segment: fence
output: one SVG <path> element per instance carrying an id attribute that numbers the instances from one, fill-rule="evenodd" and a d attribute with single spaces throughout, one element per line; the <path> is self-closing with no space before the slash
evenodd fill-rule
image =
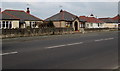
<path id="1" fill-rule="evenodd" d="M 29 36 L 33 36 L 46 35 L 51 35 L 62 34 L 73 33 L 73 28 L 33 28 L 25 29 L 27 28 L 21 29 L 22 28 L 18 28 L 16 29 L 1 29 L 0 31 L 2 32 L 1 36 L 2 34 L 2 38 L 11 37 L 18 37 Z"/>

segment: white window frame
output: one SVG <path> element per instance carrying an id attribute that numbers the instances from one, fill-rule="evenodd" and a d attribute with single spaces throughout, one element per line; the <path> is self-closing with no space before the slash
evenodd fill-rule
<path id="1" fill-rule="evenodd" d="M 6 28 L 11 29 L 12 27 L 12 21 L 5 21 L 4 22 L 5 22 L 5 26 L 3 27 L 3 21 L 1 21 L 0 20 L 1 24 L 0 25 L 1 25 L 0 29 L 3 29 L 1 28 L 6 29 Z M 6 26 L 7 22 L 8 22 L 8 27 Z M 10 22 L 11 22 L 11 28 L 10 26 Z"/>

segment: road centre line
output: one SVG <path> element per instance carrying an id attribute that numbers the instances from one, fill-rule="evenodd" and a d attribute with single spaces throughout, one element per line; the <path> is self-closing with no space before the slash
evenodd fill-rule
<path id="1" fill-rule="evenodd" d="M 81 44 L 84 42 L 77 42 L 79 43 L 74 43 L 61 45 L 56 46 L 46 47 L 47 48 L 56 48 L 60 47 L 69 46 Z"/>
<path id="2" fill-rule="evenodd" d="M 93 40 L 95 41 L 98 42 L 96 41 L 101 41 L 105 39 L 96 39 L 98 40 Z"/>
<path id="3" fill-rule="evenodd" d="M 107 40 L 111 40 L 115 38 L 106 38 L 104 39 L 100 39 L 94 40 L 95 42 Z"/>
<path id="4" fill-rule="evenodd" d="M 70 46 L 74 45 L 83 44 L 83 42 L 78 42 L 76 43 L 66 44 L 53 46 L 47 47 L 44 48 L 50 48 L 48 49 L 53 48 L 57 48 L 66 46 Z M 19 52 L 16 51 L 14 52 L 12 52 L 0 53 L 0 56 L 8 55 L 13 54 L 17 54 Z M 101 39 L 93 40 L 96 42 L 100 41 L 111 40 L 115 38 L 104 38 L 106 39 Z"/>
<path id="5" fill-rule="evenodd" d="M 107 39 L 103 39 L 106 40 L 111 40 L 115 38 L 105 38 Z"/>
<path id="6" fill-rule="evenodd" d="M 7 52 L 9 53 L 4 53 L 0 54 L 0 56 L 7 55 L 13 54 L 17 54 L 19 52 Z"/>
<path id="7" fill-rule="evenodd" d="M 74 43 L 61 45 L 54 46 L 46 47 L 47 48 L 56 48 L 60 47 L 69 46 L 81 44 L 84 42 L 77 42 L 79 43 Z M 115 38 L 104 38 L 106 39 L 101 39 L 93 40 L 96 42 L 100 41 L 111 40 Z"/>

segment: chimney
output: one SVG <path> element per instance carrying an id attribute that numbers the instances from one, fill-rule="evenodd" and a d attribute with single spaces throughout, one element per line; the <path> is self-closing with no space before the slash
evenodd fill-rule
<path id="1" fill-rule="evenodd" d="M 61 12 L 63 12 L 62 8 L 60 11 Z"/>
<path id="2" fill-rule="evenodd" d="M 90 16 L 94 16 L 92 13 Z"/>
<path id="3" fill-rule="evenodd" d="M 28 7 L 26 13 L 30 13 L 30 11 Z"/>

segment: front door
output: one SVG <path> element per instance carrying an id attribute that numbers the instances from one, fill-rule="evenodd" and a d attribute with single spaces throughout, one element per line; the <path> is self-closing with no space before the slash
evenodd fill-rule
<path id="1" fill-rule="evenodd" d="M 78 31 L 78 24 L 79 23 L 75 22 L 74 27 L 75 27 L 75 31 Z"/>

